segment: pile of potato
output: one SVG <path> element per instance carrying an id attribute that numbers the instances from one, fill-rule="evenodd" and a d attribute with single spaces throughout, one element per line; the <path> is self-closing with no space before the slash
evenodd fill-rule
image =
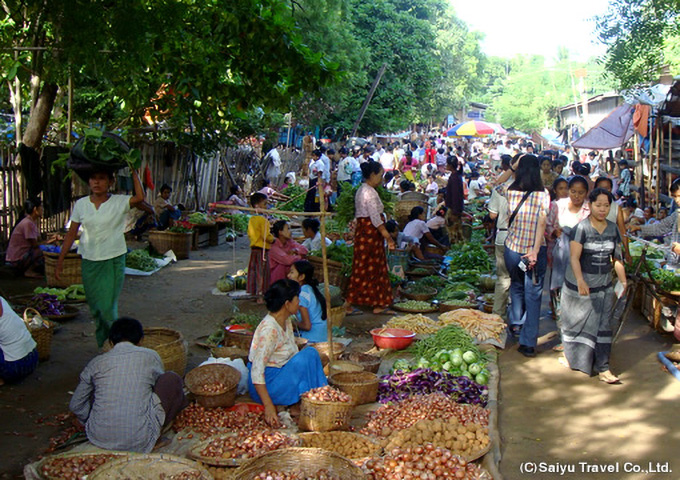
<path id="1" fill-rule="evenodd" d="M 361 459 L 375 454 L 380 448 L 380 446 L 365 436 L 348 432 L 331 432 L 308 434 L 301 435 L 303 447 L 320 448 L 332 451 L 350 459 Z"/>
<path id="2" fill-rule="evenodd" d="M 446 448 L 454 454 L 466 458 L 470 458 L 477 455 L 489 445 L 488 427 L 475 423 L 461 424 L 455 416 L 444 419 L 422 420 L 406 429 L 393 432 L 388 439 L 385 449 L 389 451 L 395 448 L 411 448 L 430 443 L 436 447 Z"/>

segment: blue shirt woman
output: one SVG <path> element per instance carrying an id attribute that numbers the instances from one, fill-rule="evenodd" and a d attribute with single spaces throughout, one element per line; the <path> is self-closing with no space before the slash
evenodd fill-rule
<path id="1" fill-rule="evenodd" d="M 296 315 L 299 332 L 300 337 L 308 339 L 311 342 L 328 342 L 326 302 L 324 297 L 318 289 L 318 282 L 314 277 L 314 267 L 307 261 L 302 260 L 294 263 L 291 267 L 288 278 L 298 282 L 301 286 L 301 291 L 299 295 L 299 310 Z"/>

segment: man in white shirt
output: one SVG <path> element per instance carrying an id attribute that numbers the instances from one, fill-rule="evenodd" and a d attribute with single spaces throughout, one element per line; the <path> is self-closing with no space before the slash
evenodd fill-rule
<path id="1" fill-rule="evenodd" d="M 285 146 L 280 143 L 276 147 L 272 148 L 266 155 L 265 158 L 268 160 L 266 170 L 266 178 L 271 181 L 274 185 L 281 174 L 281 166 L 282 164 L 280 156 L 280 150 Z"/>
<path id="2" fill-rule="evenodd" d="M 393 151 L 393 147 L 388 145 L 387 151 L 383 154 L 382 154 L 380 158 L 380 162 L 386 172 L 394 170 L 395 161 Z"/>
<path id="3" fill-rule="evenodd" d="M 306 238 L 302 244 L 309 252 L 321 250 L 321 242 L 320 223 L 318 219 L 314 218 L 307 218 L 303 220 L 302 225 L 303 233 Z M 326 246 L 330 246 L 332 243 L 330 239 L 326 238 Z"/>
<path id="4" fill-rule="evenodd" d="M 495 252 L 497 281 L 494 292 L 494 302 L 493 313 L 498 315 L 505 319 L 507 318 L 507 308 L 511 279 L 505 264 L 504 258 L 505 242 L 508 232 L 508 203 L 506 197 L 500 194 L 496 188 L 503 188 L 510 185 L 515 179 L 511 176 L 504 186 L 493 188 L 488 205 L 489 215 L 492 220 L 496 220 Z"/>

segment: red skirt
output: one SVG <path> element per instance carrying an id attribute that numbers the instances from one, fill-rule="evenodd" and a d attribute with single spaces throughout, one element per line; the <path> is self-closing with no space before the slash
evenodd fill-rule
<path id="1" fill-rule="evenodd" d="M 263 256 L 263 250 L 259 248 L 252 248 L 248 267 L 247 284 L 246 290 L 249 295 L 263 295 L 268 289 L 270 285 L 269 270 L 268 251 L 265 251 Z"/>
<path id="2" fill-rule="evenodd" d="M 347 299 L 349 303 L 357 305 L 365 305 L 377 307 L 386 307 L 392 304 L 393 299 L 391 285 L 389 280 L 386 255 L 383 236 L 373 225 L 370 218 L 357 218 L 357 223 L 354 247 L 354 256 L 352 270 L 347 293 Z"/>

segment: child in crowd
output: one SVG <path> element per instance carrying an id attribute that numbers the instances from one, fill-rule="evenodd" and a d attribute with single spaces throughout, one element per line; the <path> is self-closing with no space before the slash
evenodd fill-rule
<path id="1" fill-rule="evenodd" d="M 437 209 L 434 216 L 426 222 L 426 224 L 434 238 L 443 245 L 449 246 L 450 244 L 446 227 L 446 213 L 448 210 L 446 206 L 442 206 Z"/>
<path id="2" fill-rule="evenodd" d="M 261 304 L 264 303 L 263 297 L 264 293 L 269 287 L 270 283 L 269 279 L 270 273 L 268 252 L 275 239 L 270 232 L 270 225 L 268 220 L 262 215 L 252 215 L 249 220 L 247 233 L 250 241 L 251 253 L 248 268 L 247 289 L 247 293 L 257 296 L 257 303 Z M 265 211 L 267 207 L 267 196 L 259 191 L 250 196 L 250 203 L 253 208 Z"/>
<path id="3" fill-rule="evenodd" d="M 420 260 L 426 260 L 423 251 L 426 244 L 431 244 L 438 248 L 446 250 L 446 246 L 437 241 L 431 233 L 425 221 L 425 211 L 423 207 L 417 206 L 411 210 L 409 217 L 409 222 L 404 229 L 404 234 L 411 237 L 414 237 L 418 243 L 414 245 L 413 252 L 415 257 Z"/>
<path id="4" fill-rule="evenodd" d="M 560 157 L 552 162 L 552 169 L 555 174 L 559 177 L 562 176 L 564 167 L 564 161 L 562 160 L 563 156 L 560 156 Z"/>
<path id="5" fill-rule="evenodd" d="M 286 195 L 276 191 L 275 189 L 270 186 L 270 181 L 267 179 L 262 179 L 262 187 L 258 192 L 267 196 L 268 200 L 273 201 L 286 201 L 290 198 Z"/>
<path id="6" fill-rule="evenodd" d="M 300 260 L 293 264 L 288 274 L 288 278 L 299 283 L 301 287 L 299 298 L 299 310 L 297 314 L 297 326 L 300 331 L 299 336 L 308 339 L 311 343 L 328 341 L 327 326 L 327 319 L 326 302 L 325 298 L 318 288 L 319 283 L 314 274 L 314 268 L 311 263 L 305 260 Z"/>
<path id="7" fill-rule="evenodd" d="M 409 249 L 417 242 L 416 238 L 405 235 L 404 233 L 399 231 L 398 223 L 394 220 L 388 220 L 385 224 L 386 229 L 394 241 L 397 249 Z"/>
<path id="8" fill-rule="evenodd" d="M 278 220 L 272 227 L 271 232 L 275 239 L 269 253 L 270 281 L 272 284 L 277 281 L 286 278 L 290 270 L 291 265 L 297 261 L 301 260 L 309 252 L 306 248 L 292 239 L 290 228 L 286 220 Z"/>
<path id="9" fill-rule="evenodd" d="M 309 252 L 321 250 L 321 243 L 320 222 L 317 218 L 307 218 L 303 220 L 302 225 L 303 233 L 306 239 L 305 239 L 302 244 Z M 330 246 L 333 242 L 327 238 L 325 240 L 327 246 Z"/>
<path id="10" fill-rule="evenodd" d="M 654 207 L 650 206 L 649 206 L 644 209 L 643 219 L 644 217 L 644 225 L 650 225 L 658 223 L 658 220 L 654 217 L 655 212 Z"/>
<path id="11" fill-rule="evenodd" d="M 239 185 L 232 185 L 230 188 L 230 196 L 224 204 L 230 205 L 234 205 L 242 207 L 247 207 L 248 205 L 247 201 L 243 198 L 243 191 Z"/>

